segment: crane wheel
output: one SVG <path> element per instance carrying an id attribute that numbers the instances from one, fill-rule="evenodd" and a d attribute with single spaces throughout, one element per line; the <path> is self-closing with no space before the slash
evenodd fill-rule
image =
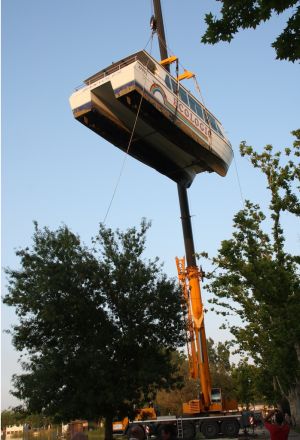
<path id="1" fill-rule="evenodd" d="M 162 440 L 162 432 L 167 426 L 168 431 L 172 432 L 171 433 L 171 438 L 176 437 L 176 427 L 171 423 L 166 423 L 164 424 L 159 424 L 156 431 L 156 435 L 159 440 Z"/>
<path id="2" fill-rule="evenodd" d="M 239 431 L 240 427 L 240 426 L 237 420 L 226 420 L 222 422 L 221 427 L 221 431 L 225 436 L 232 437 L 236 437 Z"/>
<path id="3" fill-rule="evenodd" d="M 186 440 L 192 440 L 195 438 L 196 432 L 194 424 L 190 422 L 183 421 L 183 438 Z"/>
<path id="4" fill-rule="evenodd" d="M 219 431 L 219 426 L 218 422 L 214 421 L 212 421 L 206 420 L 208 421 L 204 421 L 201 426 L 201 431 L 205 438 L 209 438 L 209 439 L 218 437 Z"/>
<path id="5" fill-rule="evenodd" d="M 143 427 L 139 425 L 132 425 L 128 430 L 126 434 L 127 434 L 128 439 L 133 438 L 140 440 L 144 440 L 146 438 L 145 431 Z"/>

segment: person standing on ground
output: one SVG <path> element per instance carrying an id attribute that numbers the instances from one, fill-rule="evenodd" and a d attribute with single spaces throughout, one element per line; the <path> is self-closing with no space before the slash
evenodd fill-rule
<path id="1" fill-rule="evenodd" d="M 264 419 L 264 424 L 265 428 L 269 431 L 271 440 L 287 440 L 288 438 L 290 428 L 289 426 L 285 421 L 283 413 L 277 409 L 273 409 Z M 274 415 L 275 421 L 275 423 L 272 423 L 271 420 Z"/>

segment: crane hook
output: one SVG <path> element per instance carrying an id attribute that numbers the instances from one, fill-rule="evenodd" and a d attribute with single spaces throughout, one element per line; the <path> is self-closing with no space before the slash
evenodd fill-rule
<path id="1" fill-rule="evenodd" d="M 152 15 L 150 21 L 150 28 L 154 34 L 157 30 L 157 21 L 154 15 Z"/>

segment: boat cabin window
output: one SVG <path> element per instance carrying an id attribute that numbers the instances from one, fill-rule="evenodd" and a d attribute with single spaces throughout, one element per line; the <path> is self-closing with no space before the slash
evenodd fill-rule
<path id="1" fill-rule="evenodd" d="M 189 105 L 191 109 L 194 113 L 197 113 L 196 108 L 197 103 L 196 102 L 194 99 L 189 96 Z"/>
<path id="2" fill-rule="evenodd" d="M 189 105 L 188 100 L 188 96 L 186 92 L 181 88 L 183 87 L 180 87 L 179 90 L 179 96 L 182 101 L 187 105 Z"/>
<path id="3" fill-rule="evenodd" d="M 221 136 L 224 137 L 223 133 L 214 117 L 201 107 L 200 103 L 197 103 L 195 99 L 185 92 L 181 86 L 179 86 L 179 98 L 196 114 L 209 125 L 210 125 L 213 130 Z M 168 88 L 175 93 L 177 93 L 178 83 L 170 77 L 167 74 L 165 78 L 165 83 Z"/>
<path id="4" fill-rule="evenodd" d="M 165 81 L 165 82 L 168 88 L 172 91 L 173 91 L 173 93 L 177 94 L 178 86 L 177 87 L 177 82 L 171 78 L 167 75 L 166 74 Z"/>
<path id="5" fill-rule="evenodd" d="M 214 131 L 216 131 L 218 134 L 218 128 L 215 120 L 209 113 L 208 115 L 208 119 L 209 117 L 210 124 Z"/>
<path id="6" fill-rule="evenodd" d="M 207 112 L 204 108 L 203 111 L 204 118 L 203 118 L 205 122 L 209 125 L 209 121 Z"/>
<path id="7" fill-rule="evenodd" d="M 172 90 L 171 81 L 169 76 L 167 75 L 166 74 L 165 81 L 165 82 L 167 86 L 170 90 Z"/>
<path id="8" fill-rule="evenodd" d="M 200 118 L 204 120 L 203 111 L 201 106 L 190 96 L 189 97 L 189 103 L 190 107 Z"/>
<path id="9" fill-rule="evenodd" d="M 221 128 L 218 123 L 216 123 L 219 135 L 220 134 L 223 138 L 224 136 L 224 135 Z"/>
<path id="10" fill-rule="evenodd" d="M 209 120 L 209 124 L 213 130 L 221 136 L 224 137 L 224 136 L 217 122 L 212 115 L 211 115 L 206 112 L 206 117 L 208 122 Z"/>
<path id="11" fill-rule="evenodd" d="M 220 136 L 224 137 L 224 136 L 216 120 L 210 115 L 209 114 L 209 118 L 211 126 L 215 132 L 216 131 Z"/>
<path id="12" fill-rule="evenodd" d="M 176 95 L 178 91 L 178 83 L 172 79 L 171 79 L 173 91 Z"/>
<path id="13" fill-rule="evenodd" d="M 203 112 L 202 107 L 198 104 L 196 102 L 196 111 L 199 117 L 203 119 L 204 120 Z"/>

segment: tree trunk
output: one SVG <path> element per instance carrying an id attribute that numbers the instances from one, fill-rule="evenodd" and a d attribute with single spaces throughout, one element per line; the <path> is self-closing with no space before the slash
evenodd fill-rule
<path id="1" fill-rule="evenodd" d="M 291 411 L 291 415 L 297 426 L 299 426 L 300 424 L 300 383 L 298 383 L 293 390 L 290 391 L 289 395 L 289 399 Z"/>
<path id="2" fill-rule="evenodd" d="M 111 440 L 113 439 L 112 432 L 112 426 L 113 416 L 110 414 L 105 417 L 105 436 L 104 440 Z"/>
<path id="3" fill-rule="evenodd" d="M 295 421 L 298 426 L 300 425 L 300 381 L 298 380 L 297 379 L 295 387 L 290 391 L 289 395 L 289 399 L 291 411 L 291 414 Z M 300 344 L 296 342 L 295 347 L 296 351 L 299 365 L 300 365 Z"/>

